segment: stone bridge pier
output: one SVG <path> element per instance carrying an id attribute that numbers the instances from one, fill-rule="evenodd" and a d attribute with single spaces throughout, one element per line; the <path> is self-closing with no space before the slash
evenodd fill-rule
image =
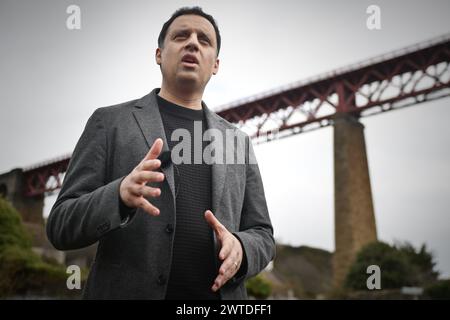
<path id="1" fill-rule="evenodd" d="M 339 288 L 343 285 L 348 271 L 355 259 L 358 251 L 367 244 L 377 240 L 377 235 L 369 172 L 364 134 L 364 126 L 355 118 L 348 115 L 343 115 L 334 119 L 334 157 L 335 223 L 335 252 L 333 258 L 333 277 L 334 287 Z"/>

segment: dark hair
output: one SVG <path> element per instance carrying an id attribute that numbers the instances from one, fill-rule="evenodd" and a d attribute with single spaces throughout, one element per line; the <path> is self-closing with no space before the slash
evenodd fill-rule
<path id="1" fill-rule="evenodd" d="M 209 21 L 213 25 L 215 32 L 216 36 L 217 48 L 217 55 L 219 54 L 221 43 L 221 38 L 220 34 L 219 29 L 215 20 L 212 16 L 204 12 L 201 7 L 195 6 L 193 7 L 183 7 L 175 11 L 172 15 L 169 20 L 165 22 L 160 32 L 158 39 L 158 44 L 159 48 L 163 48 L 163 44 L 168 30 L 173 21 L 178 17 L 184 15 L 197 15 L 203 17 Z"/>

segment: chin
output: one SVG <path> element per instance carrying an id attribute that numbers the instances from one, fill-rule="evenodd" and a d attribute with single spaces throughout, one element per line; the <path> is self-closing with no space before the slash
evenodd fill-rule
<path id="1" fill-rule="evenodd" d="M 196 76 L 198 75 L 181 75 L 177 77 L 177 82 L 182 85 L 185 86 L 195 87 L 200 85 L 200 82 L 198 77 Z"/>

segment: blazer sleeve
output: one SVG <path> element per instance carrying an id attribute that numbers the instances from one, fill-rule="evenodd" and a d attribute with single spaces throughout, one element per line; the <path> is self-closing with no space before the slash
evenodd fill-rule
<path id="1" fill-rule="evenodd" d="M 108 150 L 106 127 L 104 123 L 103 111 L 101 107 L 95 111 L 89 119 L 71 157 L 61 190 L 47 220 L 46 232 L 50 241 L 58 250 L 68 250 L 77 249 L 88 246 L 96 242 L 107 233 L 117 228 L 124 226 L 123 217 L 129 222 L 128 212 L 120 202 L 119 189 L 123 177 L 107 182 Z"/>
<path id="2" fill-rule="evenodd" d="M 254 276 L 264 269 L 267 265 L 275 256 L 275 241 L 273 235 L 273 228 L 270 219 L 265 197 L 263 184 L 259 169 L 251 142 L 247 135 L 248 153 L 249 162 L 246 166 L 246 181 L 243 208 L 241 214 L 241 218 L 239 232 L 232 233 L 240 240 L 243 247 L 244 255 L 243 262 L 239 271 L 236 276 L 235 282 L 246 279 Z"/>

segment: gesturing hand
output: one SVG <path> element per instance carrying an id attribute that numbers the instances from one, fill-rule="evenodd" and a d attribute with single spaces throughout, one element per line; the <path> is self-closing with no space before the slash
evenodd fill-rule
<path id="1" fill-rule="evenodd" d="M 150 203 L 145 197 L 156 197 L 160 196 L 161 192 L 160 188 L 155 188 L 146 186 L 146 182 L 160 182 L 164 180 L 164 174 L 160 172 L 155 171 L 160 167 L 161 163 L 157 158 L 161 152 L 163 144 L 162 139 L 158 138 L 154 143 L 145 157 L 122 181 L 120 185 L 120 197 L 126 206 L 136 208 L 141 208 L 151 215 L 155 216 L 159 215 L 159 209 Z"/>
<path id="2" fill-rule="evenodd" d="M 212 289 L 215 292 L 221 288 L 225 283 L 235 275 L 241 266 L 243 255 L 243 250 L 240 241 L 222 225 L 218 219 L 213 214 L 209 209 L 205 213 L 205 219 L 214 231 L 218 240 L 220 241 L 221 249 L 219 253 L 219 259 L 223 262 L 219 269 L 219 273 L 214 282 Z"/>

